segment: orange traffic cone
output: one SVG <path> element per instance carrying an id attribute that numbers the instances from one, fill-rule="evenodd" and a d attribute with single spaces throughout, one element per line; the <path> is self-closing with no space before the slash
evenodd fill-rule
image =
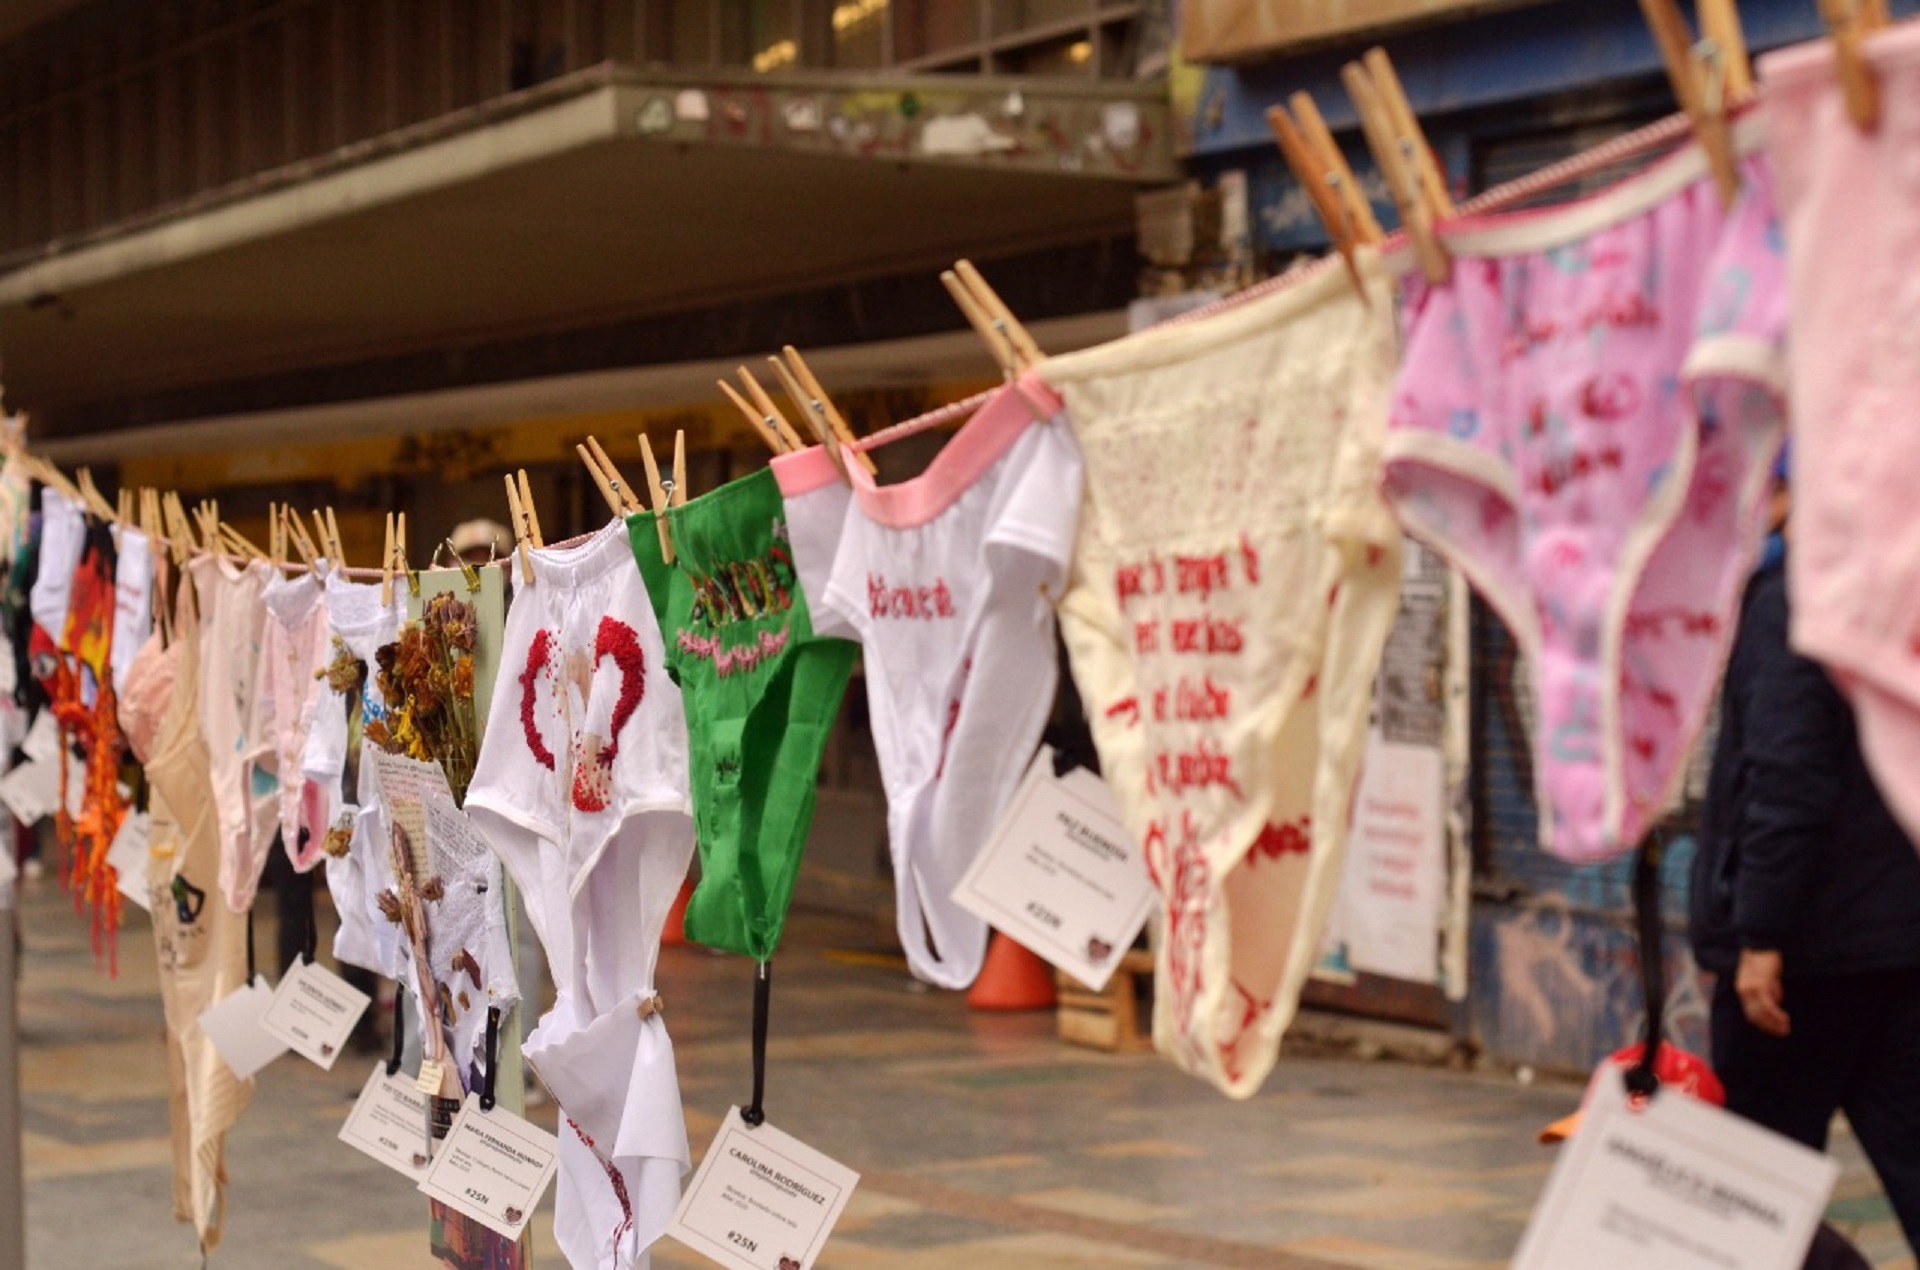
<path id="1" fill-rule="evenodd" d="M 684 929 L 684 920 L 685 912 L 694 888 L 694 881 L 690 877 L 684 880 L 666 919 L 661 942 L 663 946 L 684 946 L 688 943 Z"/>
<path id="2" fill-rule="evenodd" d="M 1016 1011 L 1054 1008 L 1057 1002 L 1054 973 L 1050 965 L 1018 942 L 997 931 L 993 935 L 981 973 L 967 993 L 968 1007 L 982 1011 Z"/>

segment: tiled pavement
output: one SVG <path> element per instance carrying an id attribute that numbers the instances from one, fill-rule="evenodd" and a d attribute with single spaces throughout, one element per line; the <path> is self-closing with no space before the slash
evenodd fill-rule
<path id="1" fill-rule="evenodd" d="M 767 1105 L 773 1122 L 862 1172 L 863 1179 L 821 1265 L 848 1268 L 1262 1267 L 1266 1270 L 1455 1270 L 1504 1266 L 1552 1160 L 1533 1132 L 1577 1101 L 1578 1088 L 1356 1060 L 1288 1056 L 1255 1100 L 1234 1104 L 1149 1055 L 1107 1056 L 1059 1046 L 1049 1017 L 972 1015 L 957 997 L 918 990 L 887 958 L 836 953 L 880 944 L 877 931 L 820 914 L 796 913 L 776 969 Z M 150 940 L 137 911 L 120 934 L 120 977 L 95 972 L 83 924 L 50 878 L 27 887 L 22 1022 L 30 1265 L 39 1270 L 137 1270 L 198 1264 L 192 1230 L 171 1223 L 160 1017 Z M 254 1103 L 229 1143 L 229 1221 L 214 1267 L 300 1270 L 428 1267 L 421 1197 L 334 1138 L 370 1060 L 344 1058 L 331 1074 L 287 1056 L 261 1074 Z M 696 1153 L 729 1105 L 749 1093 L 750 966 L 741 960 L 670 948 L 660 968 Z M 1831 1216 L 1883 1267 L 1914 1269 L 1870 1172 L 1846 1137 L 1836 1147 L 1846 1166 Z M 656 1266 L 708 1265 L 670 1240 L 656 1248 Z M 560 1264 L 545 1229 L 535 1238 L 538 1265 Z"/>

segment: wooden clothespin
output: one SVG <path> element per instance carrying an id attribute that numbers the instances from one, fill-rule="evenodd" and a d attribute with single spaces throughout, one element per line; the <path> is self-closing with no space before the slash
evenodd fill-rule
<path id="1" fill-rule="evenodd" d="M 597 438 L 590 435 L 587 440 L 588 448 L 595 457 L 610 486 L 619 499 L 621 514 L 631 514 L 642 510 L 642 505 L 632 488 Z"/>
<path id="2" fill-rule="evenodd" d="M 673 472 L 673 488 L 669 491 L 671 498 L 671 505 L 677 507 L 684 506 L 688 498 L 685 441 L 684 431 L 676 429 L 674 441 Z"/>
<path id="3" fill-rule="evenodd" d="M 84 504 L 85 500 L 76 488 L 57 467 L 43 459 L 29 455 L 29 472 L 44 484 L 53 488 L 73 502 Z"/>
<path id="4" fill-rule="evenodd" d="M 769 362 L 782 374 L 782 382 L 791 395 L 796 383 L 802 392 L 794 400 L 824 425 L 822 437 L 832 436 L 850 449 L 856 441 L 856 436 L 799 353 L 791 344 L 782 347 L 784 368 L 780 359 L 769 358 Z M 855 450 L 854 455 L 870 474 L 878 471 L 873 460 L 863 452 Z"/>
<path id="5" fill-rule="evenodd" d="M 421 593 L 419 573 L 411 569 L 407 552 L 408 529 L 407 512 L 403 509 L 398 514 L 396 520 L 396 536 L 395 549 L 397 571 L 406 579 L 409 594 L 418 597 Z"/>
<path id="6" fill-rule="evenodd" d="M 395 557 L 395 515 L 390 511 L 384 516 L 384 539 L 381 592 L 383 608 L 391 608 L 393 601 L 393 572 Z"/>
<path id="7" fill-rule="evenodd" d="M 1374 48 L 1358 63 L 1348 63 L 1342 70 L 1342 80 L 1357 111 L 1367 143 L 1387 183 L 1424 275 L 1431 283 L 1443 282 L 1450 272 L 1450 263 L 1434 229 L 1437 220 L 1454 212 L 1442 174 L 1384 49 Z"/>
<path id="8" fill-rule="evenodd" d="M 83 467 L 77 470 L 77 480 L 82 499 L 88 510 L 97 518 L 104 521 L 111 522 L 116 518 L 113 506 L 107 502 L 92 478 L 90 468 Z"/>
<path id="9" fill-rule="evenodd" d="M 217 502 L 202 499 L 196 506 L 195 514 L 201 549 L 210 554 L 225 554 L 225 546 L 219 531 L 219 520 Z"/>
<path id="10" fill-rule="evenodd" d="M 746 392 L 748 399 L 760 413 L 767 426 L 777 433 L 789 451 L 797 451 L 806 447 L 806 443 L 799 432 L 779 408 L 772 397 L 758 381 L 746 365 L 740 365 L 736 372 Z"/>
<path id="11" fill-rule="evenodd" d="M 184 569 L 197 548 L 198 540 L 184 505 L 176 492 L 168 490 L 162 502 L 168 526 L 168 535 L 176 566 Z"/>
<path id="12" fill-rule="evenodd" d="M 320 558 L 324 553 L 316 544 L 308 532 L 296 509 L 289 504 L 282 504 L 281 515 L 288 540 L 310 569 L 317 567 Z"/>
<path id="13" fill-rule="evenodd" d="M 1402 152 L 1410 156 L 1424 197 L 1436 217 L 1452 216 L 1455 209 L 1442 169 L 1412 109 L 1404 88 L 1384 48 L 1374 47 L 1366 53 L 1363 60 L 1384 103 Z"/>
<path id="14" fill-rule="evenodd" d="M 775 376 L 790 399 L 801 407 L 801 413 L 816 441 L 824 450 L 842 481 L 850 483 L 839 441 L 822 414 L 809 407 L 807 390 L 784 363 L 777 358 L 768 358 Z"/>
<path id="15" fill-rule="evenodd" d="M 1359 244 L 1379 242 L 1382 231 L 1358 189 L 1357 181 L 1309 94 L 1297 91 L 1290 100 L 1290 106 L 1277 104 L 1266 113 L 1269 125 L 1290 169 L 1308 196 L 1363 299 L 1366 293 L 1354 256 Z"/>
<path id="16" fill-rule="evenodd" d="M 576 452 L 594 480 L 615 516 L 624 516 L 642 509 L 597 438 L 589 436 L 584 444 L 576 444 Z"/>
<path id="17" fill-rule="evenodd" d="M 504 477 L 517 553 L 521 567 L 523 582 L 531 584 L 534 578 L 529 552 L 529 533 L 527 516 L 520 499 L 519 488 L 514 475 L 509 472 Z"/>
<path id="18" fill-rule="evenodd" d="M 525 515 L 530 545 L 537 550 L 545 547 L 544 539 L 528 476 L 525 469 L 518 469 L 516 475 L 521 505 Z"/>
<path id="19" fill-rule="evenodd" d="M 316 569 L 320 555 L 300 519 L 296 510 L 289 505 L 282 504 L 280 511 L 285 541 L 290 543 L 295 551 L 310 570 Z"/>
<path id="20" fill-rule="evenodd" d="M 327 531 L 334 557 L 343 571 L 347 568 L 343 542 L 334 508 L 329 505 L 325 509 Z"/>
<path id="21" fill-rule="evenodd" d="M 134 492 L 130 487 L 122 486 L 117 492 L 115 521 L 123 525 L 132 525 L 135 519 Z"/>
<path id="22" fill-rule="evenodd" d="M 224 544 L 236 554 L 244 558 L 263 561 L 269 559 L 265 552 L 231 525 L 225 522 L 218 522 L 217 530 Z"/>
<path id="23" fill-rule="evenodd" d="M 968 288 L 956 271 L 950 269 L 940 273 L 940 280 L 1003 372 L 1009 378 L 1017 376 L 1020 369 L 1019 353 L 1004 330 L 996 325 L 992 316 Z"/>
<path id="24" fill-rule="evenodd" d="M 1384 236 L 1369 199 L 1310 94 L 1303 91 L 1293 94 L 1290 100 L 1296 124 L 1312 152 L 1320 156 L 1325 168 L 1327 181 L 1339 195 L 1354 233 L 1361 241 L 1378 244 Z"/>
<path id="25" fill-rule="evenodd" d="M 1739 191 L 1740 178 L 1728 117 L 1728 105 L 1739 97 L 1734 84 L 1743 80 L 1749 93 L 1752 87 L 1745 46 L 1732 0 L 1701 0 L 1700 13 L 1705 38 L 1695 44 L 1676 0 L 1640 0 L 1640 5 L 1662 57 L 1676 99 L 1693 124 L 1695 135 L 1705 153 L 1723 204 L 1730 207 Z"/>
<path id="26" fill-rule="evenodd" d="M 1738 12 L 1736 0 L 1696 0 L 1697 14 L 1703 42 L 1710 42 L 1717 47 L 1724 69 L 1724 90 L 1730 100 L 1737 103 L 1750 99 L 1754 90 L 1751 62 Z"/>
<path id="27" fill-rule="evenodd" d="M 667 513 L 671 504 L 653 449 L 647 436 L 641 433 L 639 439 L 646 478 L 663 560 L 670 565 L 676 558 L 672 542 Z M 676 453 L 681 444 L 676 438 Z M 676 479 L 675 488 L 677 493 L 679 483 Z"/>
<path id="28" fill-rule="evenodd" d="M 1019 368 L 1024 370 L 1044 360 L 1045 355 L 1035 341 L 970 260 L 962 259 L 956 262 L 953 272 L 973 298 L 987 314 L 996 330 L 1013 350 Z"/>
<path id="29" fill-rule="evenodd" d="M 716 380 L 717 386 L 749 423 L 775 456 L 788 452 L 780 433 L 773 424 L 770 417 L 764 415 L 737 390 L 725 380 Z"/>
<path id="30" fill-rule="evenodd" d="M 321 556 L 330 562 L 331 566 L 337 570 L 342 566 L 331 541 L 327 536 L 325 516 L 320 508 L 311 509 L 314 540 Z"/>
<path id="31" fill-rule="evenodd" d="M 610 509 L 617 517 L 623 513 L 623 507 L 619 497 L 612 487 L 610 482 L 584 444 L 577 443 L 575 447 L 577 455 L 586 468 Z"/>
<path id="32" fill-rule="evenodd" d="M 1819 0 L 1820 13 L 1835 44 L 1836 68 L 1849 117 L 1857 128 L 1870 133 L 1878 129 L 1880 113 L 1879 79 L 1864 55 L 1864 41 L 1870 33 L 1887 25 L 1889 18 L 1884 0 Z"/>

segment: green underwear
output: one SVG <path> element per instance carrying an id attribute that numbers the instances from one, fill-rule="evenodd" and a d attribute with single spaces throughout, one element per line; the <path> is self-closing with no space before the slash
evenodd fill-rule
<path id="1" fill-rule="evenodd" d="M 819 766 L 858 651 L 855 643 L 816 636 L 791 557 L 782 496 L 772 470 L 764 468 L 667 512 L 676 561 L 669 566 L 663 558 L 654 514 L 628 516 L 629 536 L 664 638 L 669 674 L 682 690 L 690 742 L 690 779 L 702 877 L 685 911 L 685 934 L 696 943 L 766 961 L 778 946 L 814 810 Z"/>

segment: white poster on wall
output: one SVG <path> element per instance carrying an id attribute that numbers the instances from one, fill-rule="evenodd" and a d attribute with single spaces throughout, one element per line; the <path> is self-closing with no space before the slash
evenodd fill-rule
<path id="1" fill-rule="evenodd" d="M 1468 862 L 1464 857 L 1466 825 L 1454 795 L 1464 779 L 1466 748 L 1466 598 L 1464 587 L 1439 557 L 1410 541 L 1406 546 L 1399 610 L 1383 654 L 1339 889 L 1316 978 L 1351 985 L 1360 972 L 1440 988 L 1455 1000 L 1464 995 Z"/>
<path id="2" fill-rule="evenodd" d="M 1347 969 L 1421 983 L 1435 983 L 1439 977 L 1439 940 L 1446 884 L 1444 756 L 1436 748 L 1385 741 L 1377 731 L 1369 736 L 1333 925 Z"/>

